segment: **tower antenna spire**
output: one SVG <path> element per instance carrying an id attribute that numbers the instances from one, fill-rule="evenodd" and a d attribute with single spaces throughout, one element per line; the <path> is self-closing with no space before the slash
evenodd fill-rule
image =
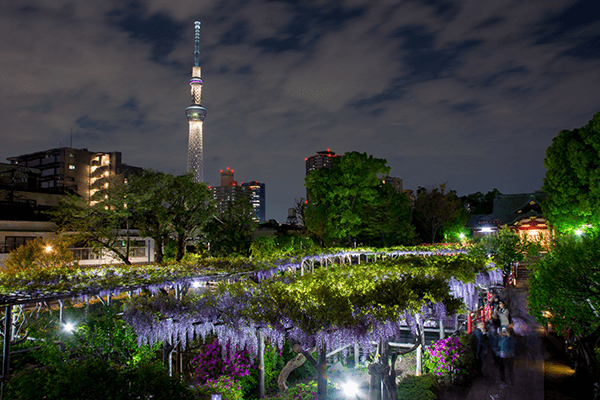
<path id="1" fill-rule="evenodd" d="M 199 66 L 200 51 L 200 34 L 201 24 L 198 20 L 194 23 L 195 33 L 195 38 L 194 59 L 194 66 Z"/>

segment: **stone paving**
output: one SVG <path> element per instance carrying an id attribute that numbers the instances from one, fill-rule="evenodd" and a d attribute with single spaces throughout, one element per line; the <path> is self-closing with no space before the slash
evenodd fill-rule
<path id="1" fill-rule="evenodd" d="M 517 317 L 526 323 L 529 329 L 529 335 L 517 337 L 517 344 L 514 367 L 515 381 L 514 387 L 508 386 L 501 388 L 498 369 L 494 366 L 493 357 L 489 354 L 484 363 L 483 376 L 476 379 L 467 395 L 465 400 L 518 400 L 522 399 L 533 400 L 544 400 L 544 369 L 545 349 L 543 345 L 544 331 L 542 326 L 536 322 L 534 318 L 527 313 L 527 285 L 522 283 L 518 286 L 508 289 L 505 295 L 508 305 L 513 317 Z"/>

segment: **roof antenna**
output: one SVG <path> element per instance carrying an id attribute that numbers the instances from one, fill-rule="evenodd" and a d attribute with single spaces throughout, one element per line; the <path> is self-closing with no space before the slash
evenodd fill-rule
<path id="1" fill-rule="evenodd" d="M 200 32 L 201 24 L 198 20 L 194 23 L 195 33 L 195 39 L 194 60 L 194 66 L 199 66 L 200 48 Z"/>

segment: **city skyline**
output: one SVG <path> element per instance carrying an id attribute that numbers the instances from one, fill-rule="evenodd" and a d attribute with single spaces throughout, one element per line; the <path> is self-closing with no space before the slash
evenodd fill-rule
<path id="1" fill-rule="evenodd" d="M 584 126 L 600 108 L 597 71 L 600 66 L 599 21 L 592 1 L 501 1 L 480 3 L 444 0 L 305 2 L 207 1 L 190 6 L 189 2 L 144 1 L 119 4 L 58 2 L 49 0 L 0 5 L 0 89 L 2 93 L 0 163 L 11 157 L 69 145 L 73 129 L 72 147 L 122 153 L 126 163 L 175 174 L 185 174 L 189 131 L 181 111 L 189 105 L 189 82 L 193 56 L 194 21 L 202 21 L 201 62 L 204 82 L 202 102 L 211 114 L 204 128 L 204 182 L 217 185 L 221 168 L 235 168 L 240 181 L 263 181 L 269 189 L 266 216 L 284 222 L 295 198 L 304 197 L 305 159 L 329 148 L 339 155 L 358 150 L 389 161 L 390 175 L 402 179 L 406 190 L 446 183 L 460 195 L 497 188 L 504 194 L 532 192 L 542 186 L 544 152 L 561 130 Z"/>

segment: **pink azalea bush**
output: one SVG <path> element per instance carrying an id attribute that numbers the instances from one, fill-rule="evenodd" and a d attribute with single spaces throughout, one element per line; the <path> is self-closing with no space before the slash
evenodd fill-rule
<path id="1" fill-rule="evenodd" d="M 205 383 L 211 379 L 215 380 L 222 376 L 229 376 L 238 380 L 243 377 L 250 375 L 250 370 L 255 367 L 249 358 L 247 350 L 231 353 L 229 343 L 223 350 L 218 340 L 214 340 L 213 342 L 207 343 L 200 347 L 199 353 L 193 360 L 193 364 L 196 365 L 196 381 L 201 384 Z"/>
<path id="2" fill-rule="evenodd" d="M 475 361 L 474 353 L 469 344 L 470 338 L 466 335 L 459 337 L 450 337 L 433 342 L 426 351 L 423 358 L 423 372 L 435 375 L 440 380 L 452 383 L 457 379 L 468 379 L 474 371 Z"/>

